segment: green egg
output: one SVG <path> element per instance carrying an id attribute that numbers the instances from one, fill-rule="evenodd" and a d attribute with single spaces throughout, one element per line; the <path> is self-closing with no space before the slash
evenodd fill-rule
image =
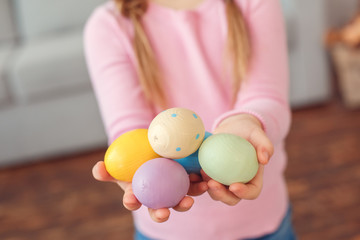
<path id="1" fill-rule="evenodd" d="M 246 140 L 238 136 L 230 134 L 214 134 L 205 140 L 202 144 L 199 150 L 199 163 L 206 174 L 213 179 L 225 185 L 229 185 L 236 182 L 247 183 L 255 176 L 258 170 L 258 162 L 255 148 Z"/>

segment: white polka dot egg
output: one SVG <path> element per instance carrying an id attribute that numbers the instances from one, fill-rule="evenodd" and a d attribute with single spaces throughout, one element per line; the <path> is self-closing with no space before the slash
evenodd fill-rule
<path id="1" fill-rule="evenodd" d="M 148 136 L 150 144 L 155 152 L 163 157 L 175 159 L 187 157 L 196 151 L 203 141 L 205 134 L 205 127 L 200 117 L 191 110 L 183 108 L 171 108 L 160 113 L 154 118 L 149 127 L 148 132 Z"/>

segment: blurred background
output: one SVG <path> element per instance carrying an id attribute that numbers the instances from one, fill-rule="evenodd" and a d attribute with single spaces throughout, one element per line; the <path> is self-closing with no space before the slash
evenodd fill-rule
<path id="1" fill-rule="evenodd" d="M 115 185 L 95 182 L 91 175 L 91 169 L 95 162 L 103 159 L 107 142 L 85 64 L 82 42 L 82 32 L 84 24 L 94 8 L 105 1 L 101 0 L 0 0 L 0 239 L 131 239 L 133 230 L 130 213 L 121 206 L 122 193 Z M 360 151 L 360 3 L 356 0 L 282 0 L 287 29 L 291 78 L 290 91 L 290 100 L 293 110 L 293 123 L 287 142 L 289 161 L 286 177 L 293 206 L 295 228 L 300 239 L 360 239 Z"/>

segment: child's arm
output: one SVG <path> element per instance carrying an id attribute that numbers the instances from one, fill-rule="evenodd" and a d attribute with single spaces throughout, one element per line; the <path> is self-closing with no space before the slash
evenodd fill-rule
<path id="1" fill-rule="evenodd" d="M 289 130 L 291 115 L 288 98 L 288 91 L 289 85 L 287 48 L 284 22 L 279 0 L 268 0 L 266 1 L 258 0 L 249 1 L 250 8 L 246 14 L 249 28 L 252 52 L 249 71 L 239 91 L 237 100 L 232 111 L 226 112 L 216 120 L 215 127 L 226 118 L 236 115 L 245 113 L 255 116 L 261 123 L 266 134 L 274 145 L 283 141 Z"/>
<path id="2" fill-rule="evenodd" d="M 227 189 L 219 183 L 213 180 L 208 181 L 209 190 L 208 191 L 213 198 L 229 204 L 237 203 L 241 199 L 254 199 L 259 195 L 262 185 L 263 165 L 267 163 L 272 155 L 274 147 L 283 141 L 288 131 L 290 124 L 290 109 L 288 101 L 288 70 L 286 40 L 284 24 L 280 4 L 278 0 L 256 0 L 249 1 L 250 7 L 246 15 L 249 27 L 252 50 L 252 56 L 249 73 L 241 87 L 233 110 L 225 113 L 217 119 L 214 125 L 214 132 L 224 132 L 238 135 L 250 141 L 255 147 L 260 165 L 259 171 L 256 177 L 248 184 L 233 184 Z"/>
<path id="3" fill-rule="evenodd" d="M 120 23 L 110 10 L 102 8 L 96 10 L 87 22 L 84 33 L 84 42 L 85 54 L 92 84 L 97 100 L 110 145 L 119 135 L 134 129 L 147 128 L 154 115 L 152 110 L 146 102 L 143 95 L 140 85 L 136 77 L 136 65 L 134 57 L 130 50 L 132 46 L 126 31 L 122 28 L 126 28 L 126 22 Z"/>
<path id="4" fill-rule="evenodd" d="M 129 38 L 125 36 L 126 32 L 112 14 L 103 9 L 98 9 L 91 17 L 86 26 L 84 34 L 84 39 L 86 58 L 92 82 L 97 98 L 106 130 L 109 138 L 109 143 L 113 142 L 120 135 L 130 130 L 141 128 L 147 128 L 154 116 L 152 109 L 146 102 L 139 84 L 136 77 L 134 56 L 130 54 L 132 46 Z M 99 161 L 93 168 L 93 175 L 97 180 L 117 183 L 124 191 L 123 203 L 126 208 L 130 210 L 135 210 L 141 207 L 141 203 L 137 200 L 132 191 L 131 183 L 117 181 L 109 175 L 105 168 L 103 161 Z M 207 184 L 194 176 L 191 176 L 192 183 L 189 191 L 189 195 L 197 195 L 201 194 L 207 190 Z M 166 208 L 155 210 L 149 208 L 149 213 L 153 220 L 157 222 L 165 222 L 169 217 L 170 211 Z M 193 199 L 187 195 L 174 209 L 178 211 L 186 211 L 190 209 L 193 203 Z M 126 24 L 127 22 L 123 20 L 122 24 Z"/>

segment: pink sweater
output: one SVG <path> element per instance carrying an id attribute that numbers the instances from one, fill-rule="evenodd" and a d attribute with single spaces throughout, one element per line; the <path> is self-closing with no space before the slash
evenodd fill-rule
<path id="1" fill-rule="evenodd" d="M 166 93 L 172 107 L 182 107 L 191 109 L 203 119 L 207 131 L 211 131 L 225 117 L 240 113 L 249 113 L 255 115 L 263 124 L 267 134 L 274 144 L 275 152 L 269 164 L 265 168 L 263 191 L 256 200 L 243 200 L 235 206 L 229 206 L 212 200 L 207 193 L 195 198 L 195 203 L 191 210 L 184 213 L 172 211 L 169 221 L 160 224 L 152 221 L 145 206 L 133 213 L 136 227 L 147 236 L 157 239 L 203 240 L 228 240 L 260 236 L 274 231 L 279 226 L 288 206 L 288 197 L 283 174 L 286 164 L 286 155 L 284 149 L 284 141 L 290 125 L 290 111 L 288 103 L 288 74 L 286 40 L 280 5 L 278 0 L 235 0 L 241 8 L 249 25 L 253 50 L 253 55 L 250 72 L 238 95 L 235 107 L 231 109 L 231 80 L 224 72 L 223 56 L 227 33 L 226 15 L 223 0 L 206 0 L 194 10 L 174 10 L 151 3 L 144 17 L 145 27 L 164 76 Z M 90 18 L 85 29 L 85 47 L 89 70 L 110 143 L 124 132 L 138 128 L 147 128 L 157 113 L 146 104 L 135 70 L 135 56 L 132 46 L 133 28 L 129 20 L 120 15 L 111 1 L 96 9 Z"/>

